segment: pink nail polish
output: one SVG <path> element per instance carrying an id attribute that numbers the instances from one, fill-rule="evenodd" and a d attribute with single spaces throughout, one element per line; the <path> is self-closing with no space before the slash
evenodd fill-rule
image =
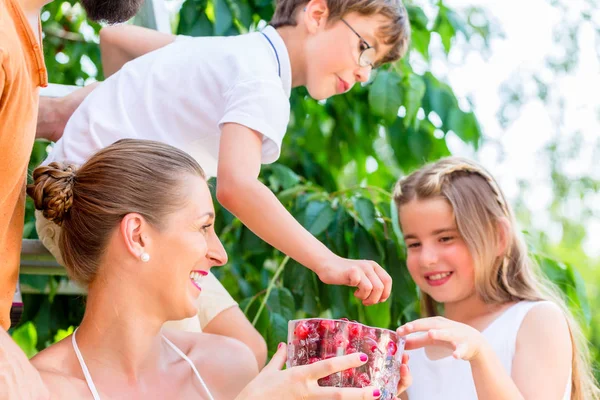
<path id="1" fill-rule="evenodd" d="M 362 362 L 366 362 L 368 360 L 368 356 L 366 354 L 362 354 L 360 355 L 360 359 Z"/>
<path id="2" fill-rule="evenodd" d="M 380 397 L 381 393 L 379 389 L 375 389 L 373 392 L 373 397 Z"/>
<path id="3" fill-rule="evenodd" d="M 278 349 L 280 349 L 283 345 L 283 343 L 279 343 L 278 345 Z"/>

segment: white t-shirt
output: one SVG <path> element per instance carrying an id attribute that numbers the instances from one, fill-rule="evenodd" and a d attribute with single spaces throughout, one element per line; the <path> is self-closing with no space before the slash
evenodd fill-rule
<path id="1" fill-rule="evenodd" d="M 208 176 L 216 176 L 221 125 L 230 122 L 247 126 L 263 135 L 262 164 L 272 163 L 278 159 L 290 114 L 291 70 L 288 52 L 283 41 L 275 29 L 269 26 L 262 31 L 238 36 L 190 38 L 181 40 L 131 61 L 95 89 L 82 103 L 67 124 L 63 137 L 58 141 L 44 164 L 54 161 L 63 161 L 81 164 L 97 151 L 123 138 L 149 139 L 167 143 L 186 151 L 198 161 Z"/>
<path id="2" fill-rule="evenodd" d="M 410 357 L 409 366 L 413 379 L 413 383 L 407 390 L 408 400 L 477 400 L 476 390 L 469 361 L 454 359 L 451 355 L 453 351 L 439 347 L 430 347 L 429 350 L 422 348 L 416 350 L 408 351 Z M 510 307 L 481 332 L 495 352 L 504 368 L 506 373 L 511 374 L 513 360 L 515 355 L 517 335 L 523 321 L 529 311 L 541 302 L 522 301 Z M 565 392 L 562 399 L 569 400 L 571 392 L 571 377 L 565 384 Z"/>
<path id="3" fill-rule="evenodd" d="M 216 176 L 221 124 L 230 122 L 239 123 L 263 134 L 262 163 L 271 163 L 277 160 L 290 115 L 291 70 L 288 52 L 283 41 L 274 28 L 269 26 L 262 31 L 233 37 L 185 38 L 127 63 L 124 67 L 96 88 L 82 103 L 68 122 L 63 135 L 43 164 L 54 161 L 69 162 L 80 165 L 101 149 L 123 138 L 150 139 L 170 144 L 187 152 L 197 160 L 209 177 Z M 218 314 L 236 303 L 219 282 L 210 274 L 205 281 L 198 303 L 198 317 L 170 323 L 166 325 L 189 331 L 199 331 Z M 38 234 L 45 245 L 58 256 L 57 236 L 52 229 L 53 225 L 38 214 Z"/>

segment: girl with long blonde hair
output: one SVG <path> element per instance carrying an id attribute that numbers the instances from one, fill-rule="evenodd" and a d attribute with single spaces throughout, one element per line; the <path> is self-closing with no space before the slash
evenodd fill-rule
<path id="1" fill-rule="evenodd" d="M 581 329 L 552 284 L 541 276 L 526 247 L 516 226 L 512 210 L 495 180 L 485 169 L 473 162 L 462 158 L 450 157 L 425 166 L 398 182 L 394 191 L 401 229 L 407 249 L 407 268 L 420 290 L 423 318 L 406 324 L 397 329 L 400 334 L 407 335 L 413 384 L 403 396 L 411 400 L 562 399 L 584 400 L 599 399 L 599 390 L 591 371 L 587 345 Z"/>

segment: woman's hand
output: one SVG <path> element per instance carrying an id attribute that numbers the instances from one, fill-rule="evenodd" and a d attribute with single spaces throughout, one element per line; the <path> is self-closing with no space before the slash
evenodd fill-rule
<path id="1" fill-rule="evenodd" d="M 425 332 L 428 334 L 420 335 L 414 335 L 406 338 L 405 350 L 411 350 L 430 345 L 450 345 L 453 349 L 453 358 L 471 361 L 479 357 L 482 353 L 486 342 L 483 336 L 479 331 L 468 325 L 450 320 L 442 317 L 431 317 L 413 321 L 402 326 L 397 329 L 397 333 L 402 336 L 418 332 Z"/>
<path id="2" fill-rule="evenodd" d="M 317 384 L 319 379 L 340 371 L 361 366 L 367 362 L 366 354 L 358 353 L 322 360 L 309 365 L 299 366 L 284 370 L 281 369 L 285 363 L 287 354 L 287 346 L 282 343 L 270 362 L 254 380 L 249 383 L 236 400 L 261 400 L 265 399 L 294 400 L 298 399 L 307 400 L 335 400 L 339 399 L 350 400 L 371 400 L 379 398 L 381 394 L 376 387 L 354 388 L 321 387 Z"/>

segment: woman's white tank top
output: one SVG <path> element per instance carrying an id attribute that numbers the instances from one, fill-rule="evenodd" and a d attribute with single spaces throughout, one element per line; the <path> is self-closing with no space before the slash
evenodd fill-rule
<path id="1" fill-rule="evenodd" d="M 449 350 L 444 350 L 437 355 L 430 349 L 429 354 L 434 360 L 425 353 L 425 348 L 407 352 L 410 356 L 409 365 L 413 379 L 413 383 L 407 390 L 409 400 L 478 400 L 470 366 L 468 361 L 454 359 Z M 517 334 L 524 318 L 533 307 L 543 302 L 522 301 L 510 307 L 490 324 L 482 333 L 496 353 L 508 374 L 511 374 L 513 360 L 515 353 Z M 569 376 L 564 395 L 562 400 L 569 400 L 571 391 L 571 380 Z"/>

